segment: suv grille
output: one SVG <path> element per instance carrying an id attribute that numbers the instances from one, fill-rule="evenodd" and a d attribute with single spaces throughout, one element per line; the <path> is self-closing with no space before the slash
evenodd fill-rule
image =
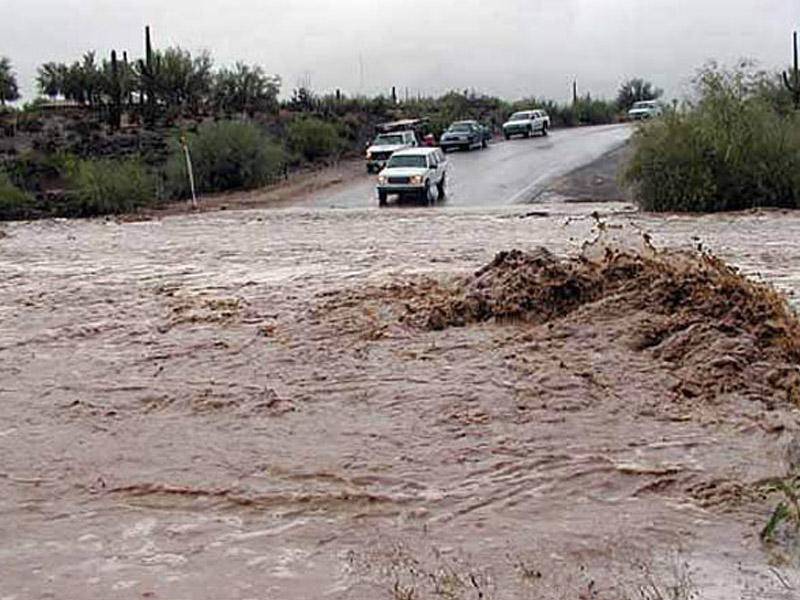
<path id="1" fill-rule="evenodd" d="M 372 153 L 372 160 L 384 161 L 389 159 L 391 155 L 391 153 L 387 152 L 376 152 Z"/>
<path id="2" fill-rule="evenodd" d="M 388 179 L 388 183 L 391 184 L 408 184 L 411 178 L 407 177 L 389 177 Z"/>

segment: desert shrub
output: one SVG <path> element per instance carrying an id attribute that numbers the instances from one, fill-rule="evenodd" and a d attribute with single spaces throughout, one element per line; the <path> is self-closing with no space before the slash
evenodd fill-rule
<path id="1" fill-rule="evenodd" d="M 599 99 L 593 99 L 588 96 L 579 100 L 573 108 L 577 118 L 578 124 L 596 125 L 613 123 L 616 119 L 618 110 L 615 102 Z"/>
<path id="2" fill-rule="evenodd" d="M 736 210 L 759 206 L 794 208 L 800 206 L 800 121 L 796 115 L 783 115 L 764 99 L 747 72 L 721 70 L 713 66 L 701 72 L 697 81 L 700 101 L 681 112 L 670 111 L 661 119 L 642 126 L 634 136 L 632 157 L 623 175 L 623 181 L 633 189 L 641 206 L 646 210 L 704 212 Z"/>
<path id="3" fill-rule="evenodd" d="M 45 181 L 56 179 L 66 171 L 65 166 L 69 155 L 62 153 L 45 154 L 36 151 L 24 150 L 5 162 L 0 170 L 3 170 L 14 185 L 28 192 L 34 192 L 42 189 Z"/>
<path id="4" fill-rule="evenodd" d="M 338 130 L 334 124 L 312 117 L 296 119 L 287 125 L 287 140 L 289 148 L 296 156 L 310 162 L 334 156 L 343 149 L 343 142 Z"/>
<path id="5" fill-rule="evenodd" d="M 34 210 L 34 198 L 14 184 L 5 172 L 0 171 L 0 220 L 15 220 L 28 218 L 33 216 Z"/>
<path id="6" fill-rule="evenodd" d="M 776 73 L 771 75 L 766 75 L 760 79 L 754 89 L 754 93 L 770 106 L 773 111 L 784 116 L 790 115 L 794 108 L 792 94 L 785 86 L 779 74 Z"/>
<path id="7" fill-rule="evenodd" d="M 201 125 L 196 132 L 186 136 L 191 158 L 197 192 L 204 193 L 238 189 L 250 189 L 265 185 L 275 180 L 282 172 L 285 162 L 285 154 L 281 146 L 271 139 L 258 125 L 247 122 L 226 120 Z M 166 189 L 168 196 L 175 198 L 187 198 L 190 193 L 185 156 L 179 142 L 175 140 L 165 169 Z"/>
<path id="8" fill-rule="evenodd" d="M 67 176 L 68 189 L 64 201 L 50 208 L 53 213 L 62 216 L 77 216 L 82 217 L 129 212 L 154 203 L 156 192 L 155 178 L 138 159 L 113 160 L 107 159 L 98 160 L 78 160 L 70 167 Z"/>
<path id="9" fill-rule="evenodd" d="M 572 127 L 582 125 L 599 125 L 617 122 L 618 112 L 616 103 L 601 99 L 594 99 L 587 95 L 568 105 L 560 105 L 553 103 L 548 113 L 554 126 Z"/>

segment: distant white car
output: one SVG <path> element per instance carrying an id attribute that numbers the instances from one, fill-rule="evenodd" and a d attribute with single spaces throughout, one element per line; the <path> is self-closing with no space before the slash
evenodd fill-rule
<path id="1" fill-rule="evenodd" d="M 377 189 L 380 206 L 385 206 L 389 195 L 394 194 L 405 196 L 410 195 L 429 205 L 433 204 L 437 199 L 444 197 L 446 192 L 447 160 L 441 149 L 437 148 L 422 147 L 395 152 L 388 161 L 385 167 L 378 176 Z"/>
<path id="2" fill-rule="evenodd" d="M 660 116 L 663 112 L 659 103 L 654 100 L 649 101 L 641 101 L 635 102 L 627 114 L 629 120 L 644 120 Z"/>
<path id="3" fill-rule="evenodd" d="M 377 172 L 381 170 L 392 155 L 399 150 L 416 147 L 419 145 L 417 138 L 413 131 L 396 131 L 398 132 L 384 133 L 377 136 L 367 150 L 366 154 L 367 168 L 367 173 Z"/>
<path id="4" fill-rule="evenodd" d="M 525 137 L 530 137 L 536 133 L 540 133 L 545 137 L 548 133 L 551 124 L 550 119 L 546 112 L 542 110 L 531 110 L 514 113 L 507 122 L 503 124 L 503 132 L 506 140 L 510 139 L 512 135 L 521 135 Z"/>

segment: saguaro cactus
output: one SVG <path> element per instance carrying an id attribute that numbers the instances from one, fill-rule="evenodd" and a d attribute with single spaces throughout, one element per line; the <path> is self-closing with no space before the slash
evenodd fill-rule
<path id="1" fill-rule="evenodd" d="M 791 75 L 785 71 L 783 73 L 783 78 L 784 84 L 788 90 L 792 93 L 795 109 L 800 109 L 800 71 L 798 63 L 798 33 L 794 31 L 793 38 L 793 68 Z"/>
<path id="2" fill-rule="evenodd" d="M 123 91 L 125 103 L 129 108 L 132 104 L 131 68 L 129 64 L 127 51 L 123 51 Z"/>
<path id="3" fill-rule="evenodd" d="M 145 26 L 145 60 L 139 60 L 139 70 L 141 75 L 142 85 L 141 93 L 146 97 L 147 107 L 145 114 L 145 120 L 151 124 L 155 119 L 156 86 L 159 68 L 159 61 L 157 56 L 154 56 L 151 43 L 150 26 Z"/>
<path id="4" fill-rule="evenodd" d="M 119 129 L 121 124 L 122 102 L 122 88 L 116 51 L 112 49 L 111 56 L 111 93 L 112 105 L 110 113 L 110 124 L 112 128 Z"/>

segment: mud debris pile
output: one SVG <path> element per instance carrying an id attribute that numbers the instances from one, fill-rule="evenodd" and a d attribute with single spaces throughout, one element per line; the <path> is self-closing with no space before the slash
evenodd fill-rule
<path id="1" fill-rule="evenodd" d="M 433 294 L 407 304 L 409 321 L 422 328 L 435 331 L 481 323 L 542 325 L 564 318 L 593 322 L 623 318 L 630 322 L 629 344 L 634 350 L 652 352 L 654 357 L 675 364 L 681 381 L 675 391 L 691 399 L 712 390 L 714 395 L 740 389 L 746 378 L 755 376 L 769 388 L 780 390 L 793 402 L 800 403 L 800 321 L 781 295 L 767 285 L 749 279 L 713 255 L 673 251 L 642 253 L 607 248 L 599 258 L 591 260 L 584 256 L 560 259 L 542 247 L 531 252 L 515 250 L 500 252 L 493 261 L 470 276 L 460 280 L 446 293 Z"/>

